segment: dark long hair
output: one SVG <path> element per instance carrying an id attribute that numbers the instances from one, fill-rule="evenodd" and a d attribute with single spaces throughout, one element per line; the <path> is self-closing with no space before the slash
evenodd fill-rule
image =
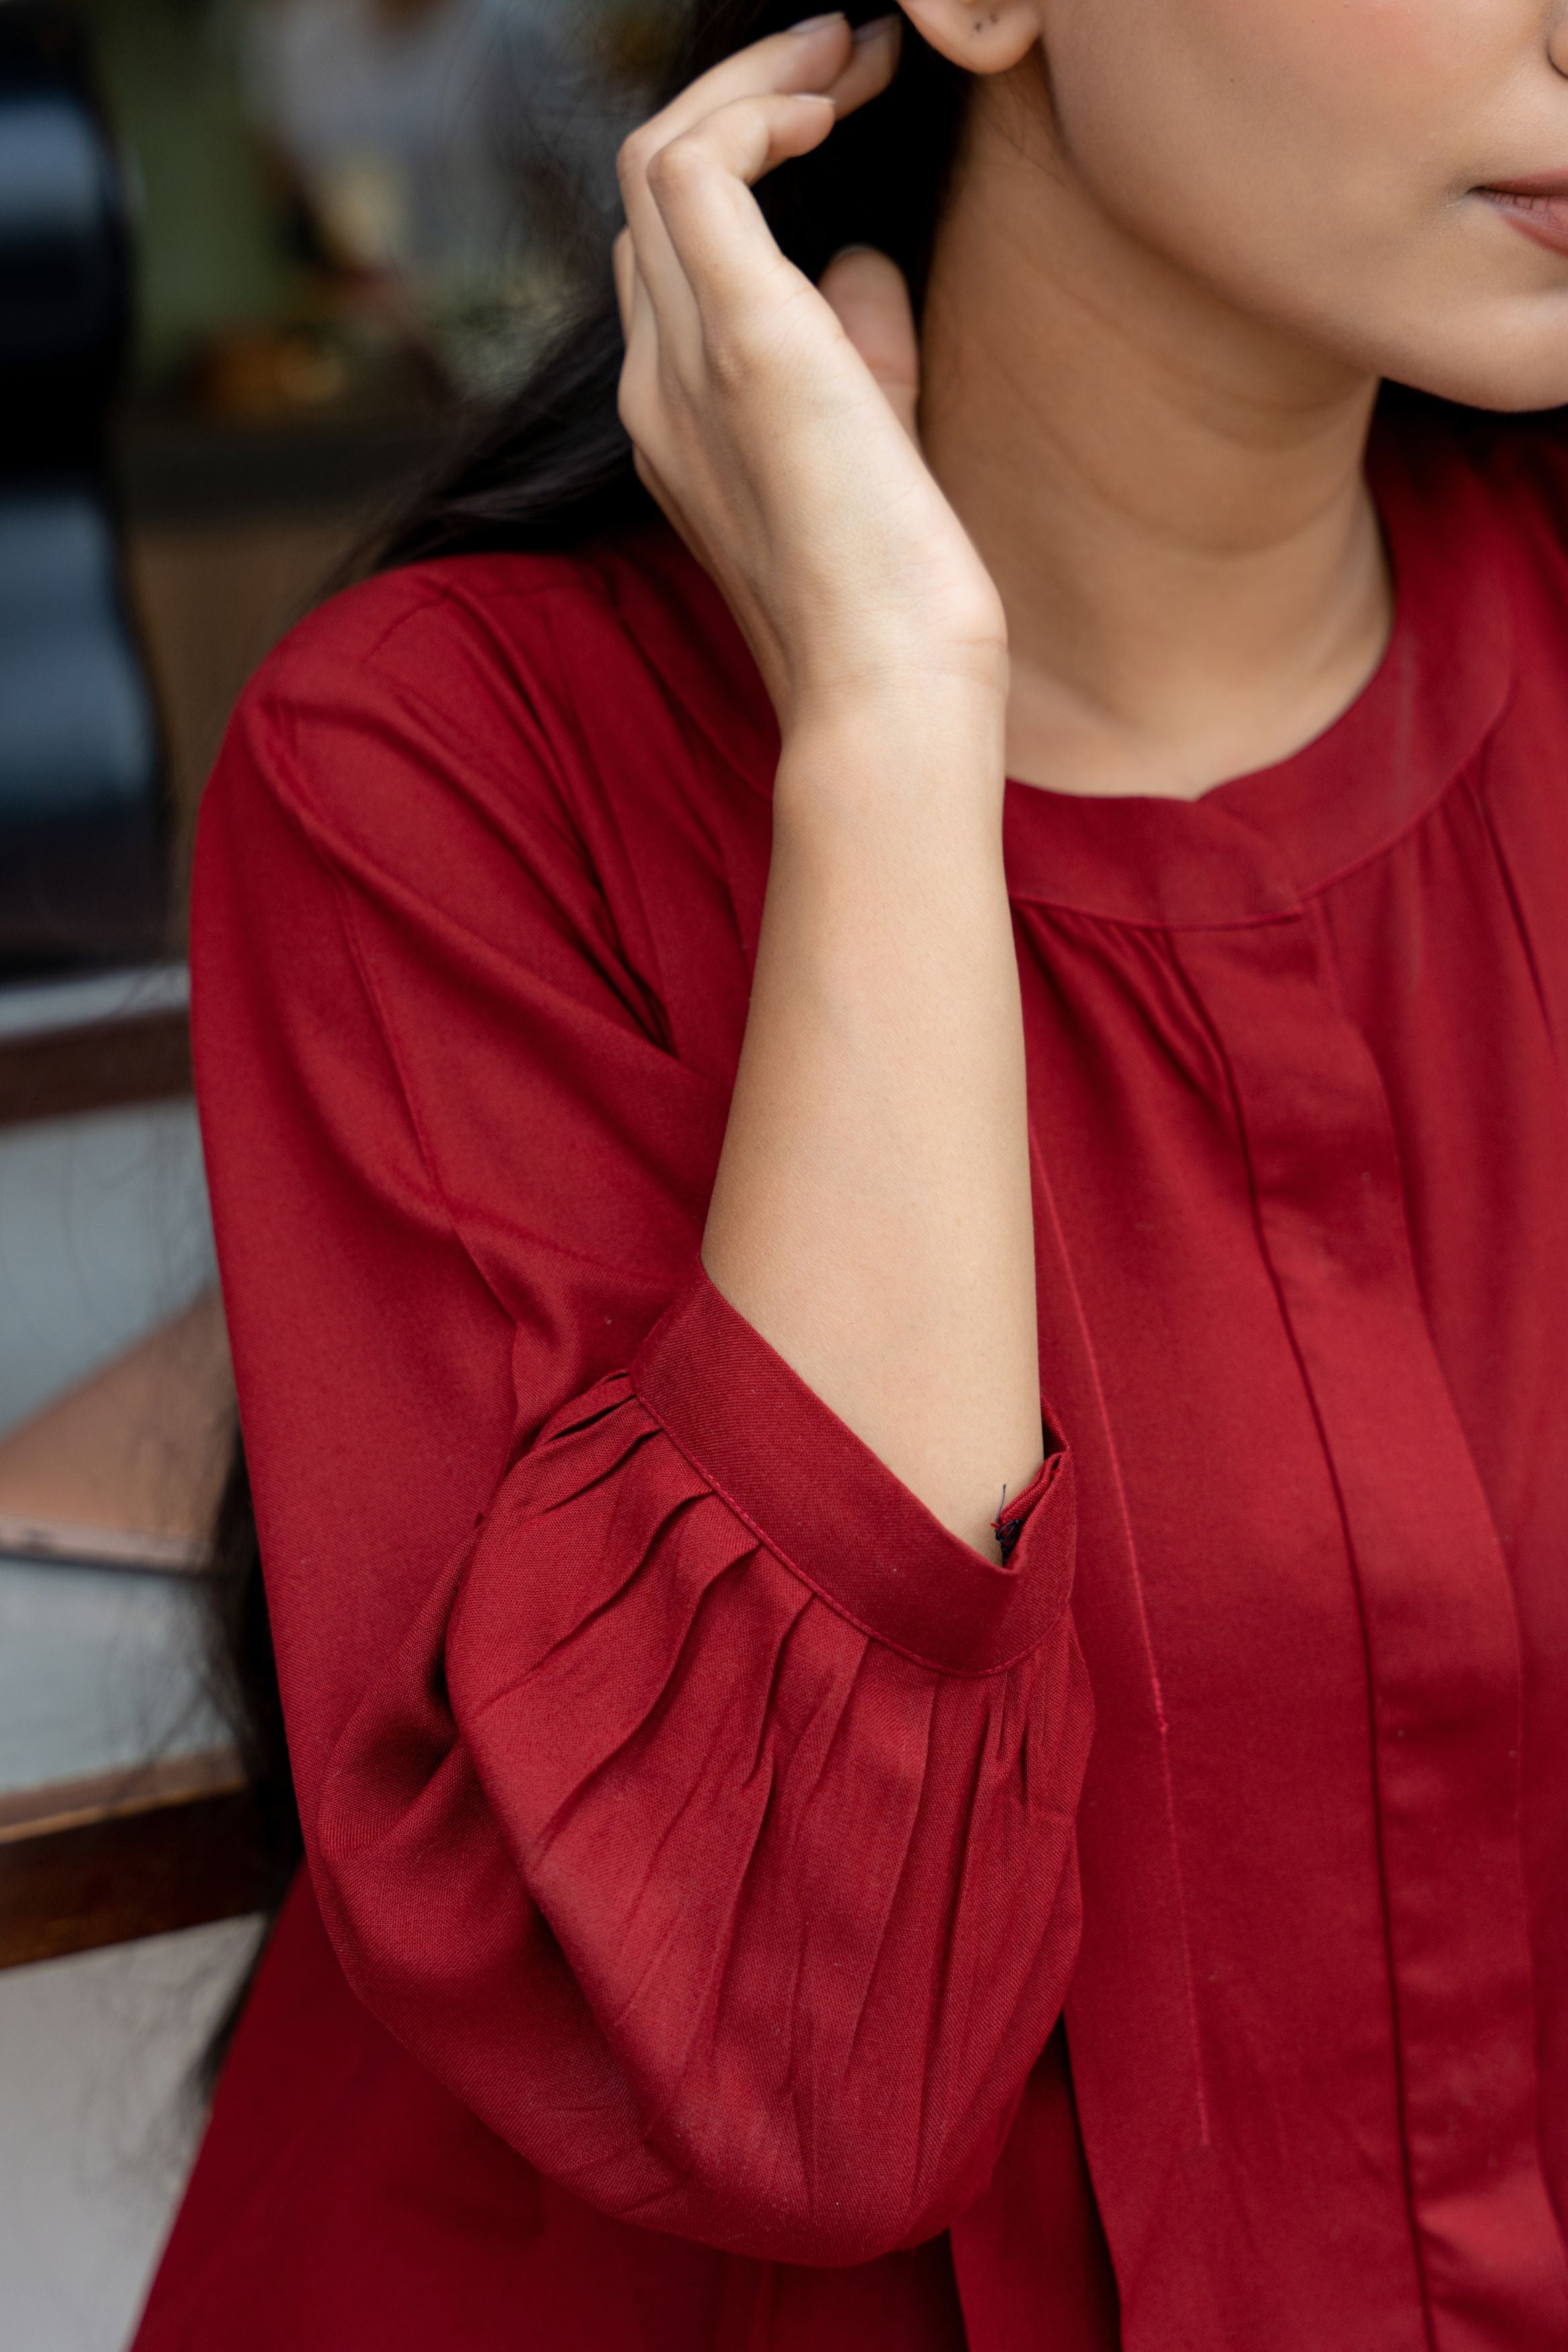
<path id="1" fill-rule="evenodd" d="M 616 409 L 622 341 L 608 265 L 608 227 L 595 238 L 580 231 L 576 242 L 599 249 L 573 320 L 521 388 L 498 410 L 463 425 L 432 474 L 414 487 L 361 568 L 379 569 L 481 550 L 563 551 L 632 526 L 652 513 Z M 759 198 L 785 254 L 815 278 L 843 245 L 863 242 L 884 250 L 903 268 L 918 307 L 962 127 L 966 78 L 910 33 L 893 88 L 838 128 L 826 146 L 764 182 Z M 302 1853 L 243 1442 L 237 1433 L 213 1538 L 210 1584 L 214 1681 L 256 1799 L 268 1893 L 274 1912 Z M 795 20 L 800 0 L 699 0 L 682 16 L 653 107 L 736 49 Z M 214 2035 L 199 2072 L 205 2087 L 214 2084 L 249 1988 L 248 1977 Z M 850 7 L 856 19 L 881 13 L 892 1 Z"/>

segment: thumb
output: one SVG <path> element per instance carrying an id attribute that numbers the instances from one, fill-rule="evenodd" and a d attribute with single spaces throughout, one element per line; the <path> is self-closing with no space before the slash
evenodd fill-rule
<path id="1" fill-rule="evenodd" d="M 901 273 L 890 258 L 868 247 L 851 246 L 834 257 L 824 274 L 819 288 L 850 341 L 882 390 L 900 424 L 913 439 L 917 438 L 916 415 L 920 383 L 919 347 L 908 289 Z"/>

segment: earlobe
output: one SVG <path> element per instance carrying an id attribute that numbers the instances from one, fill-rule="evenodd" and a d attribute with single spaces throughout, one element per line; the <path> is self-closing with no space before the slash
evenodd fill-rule
<path id="1" fill-rule="evenodd" d="M 1019 62 L 1042 37 L 1041 13 L 1037 0 L 901 0 L 904 15 L 930 45 L 953 62 L 979 74 L 1004 72 Z"/>

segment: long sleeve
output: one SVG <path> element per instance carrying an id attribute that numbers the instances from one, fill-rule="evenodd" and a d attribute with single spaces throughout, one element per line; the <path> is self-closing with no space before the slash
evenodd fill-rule
<path id="1" fill-rule="evenodd" d="M 1091 1712 L 1068 1610 L 1075 1538 L 1070 1460 L 1058 1445 L 1018 1511 L 1023 1532 L 1004 1568 L 952 1538 L 711 1288 L 696 1254 L 727 1103 L 726 1074 L 683 1056 L 669 1010 L 669 938 L 640 912 L 678 877 L 605 878 L 548 667 L 497 648 L 458 599 L 380 583 L 300 634 L 254 686 L 232 730 L 202 818 L 194 934 L 198 1082 L 220 1253 L 301 1814 L 322 1916 L 358 1997 L 424 2063 L 531 2163 L 611 2213 L 760 2256 L 839 2264 L 931 2235 L 981 2192 L 1064 1996 L 1079 1934 L 1073 1821 Z M 698 878 L 686 954 L 743 1000 L 744 971 Z"/>

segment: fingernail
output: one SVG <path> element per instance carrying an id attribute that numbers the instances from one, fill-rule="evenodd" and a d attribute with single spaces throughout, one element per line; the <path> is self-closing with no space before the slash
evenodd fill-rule
<path id="1" fill-rule="evenodd" d="M 854 28 L 853 40 L 857 45 L 889 37 L 900 22 L 895 12 L 859 25 Z"/>
<path id="2" fill-rule="evenodd" d="M 805 36 L 843 21 L 844 13 L 841 9 L 801 20 L 787 29 L 795 36 Z"/>

